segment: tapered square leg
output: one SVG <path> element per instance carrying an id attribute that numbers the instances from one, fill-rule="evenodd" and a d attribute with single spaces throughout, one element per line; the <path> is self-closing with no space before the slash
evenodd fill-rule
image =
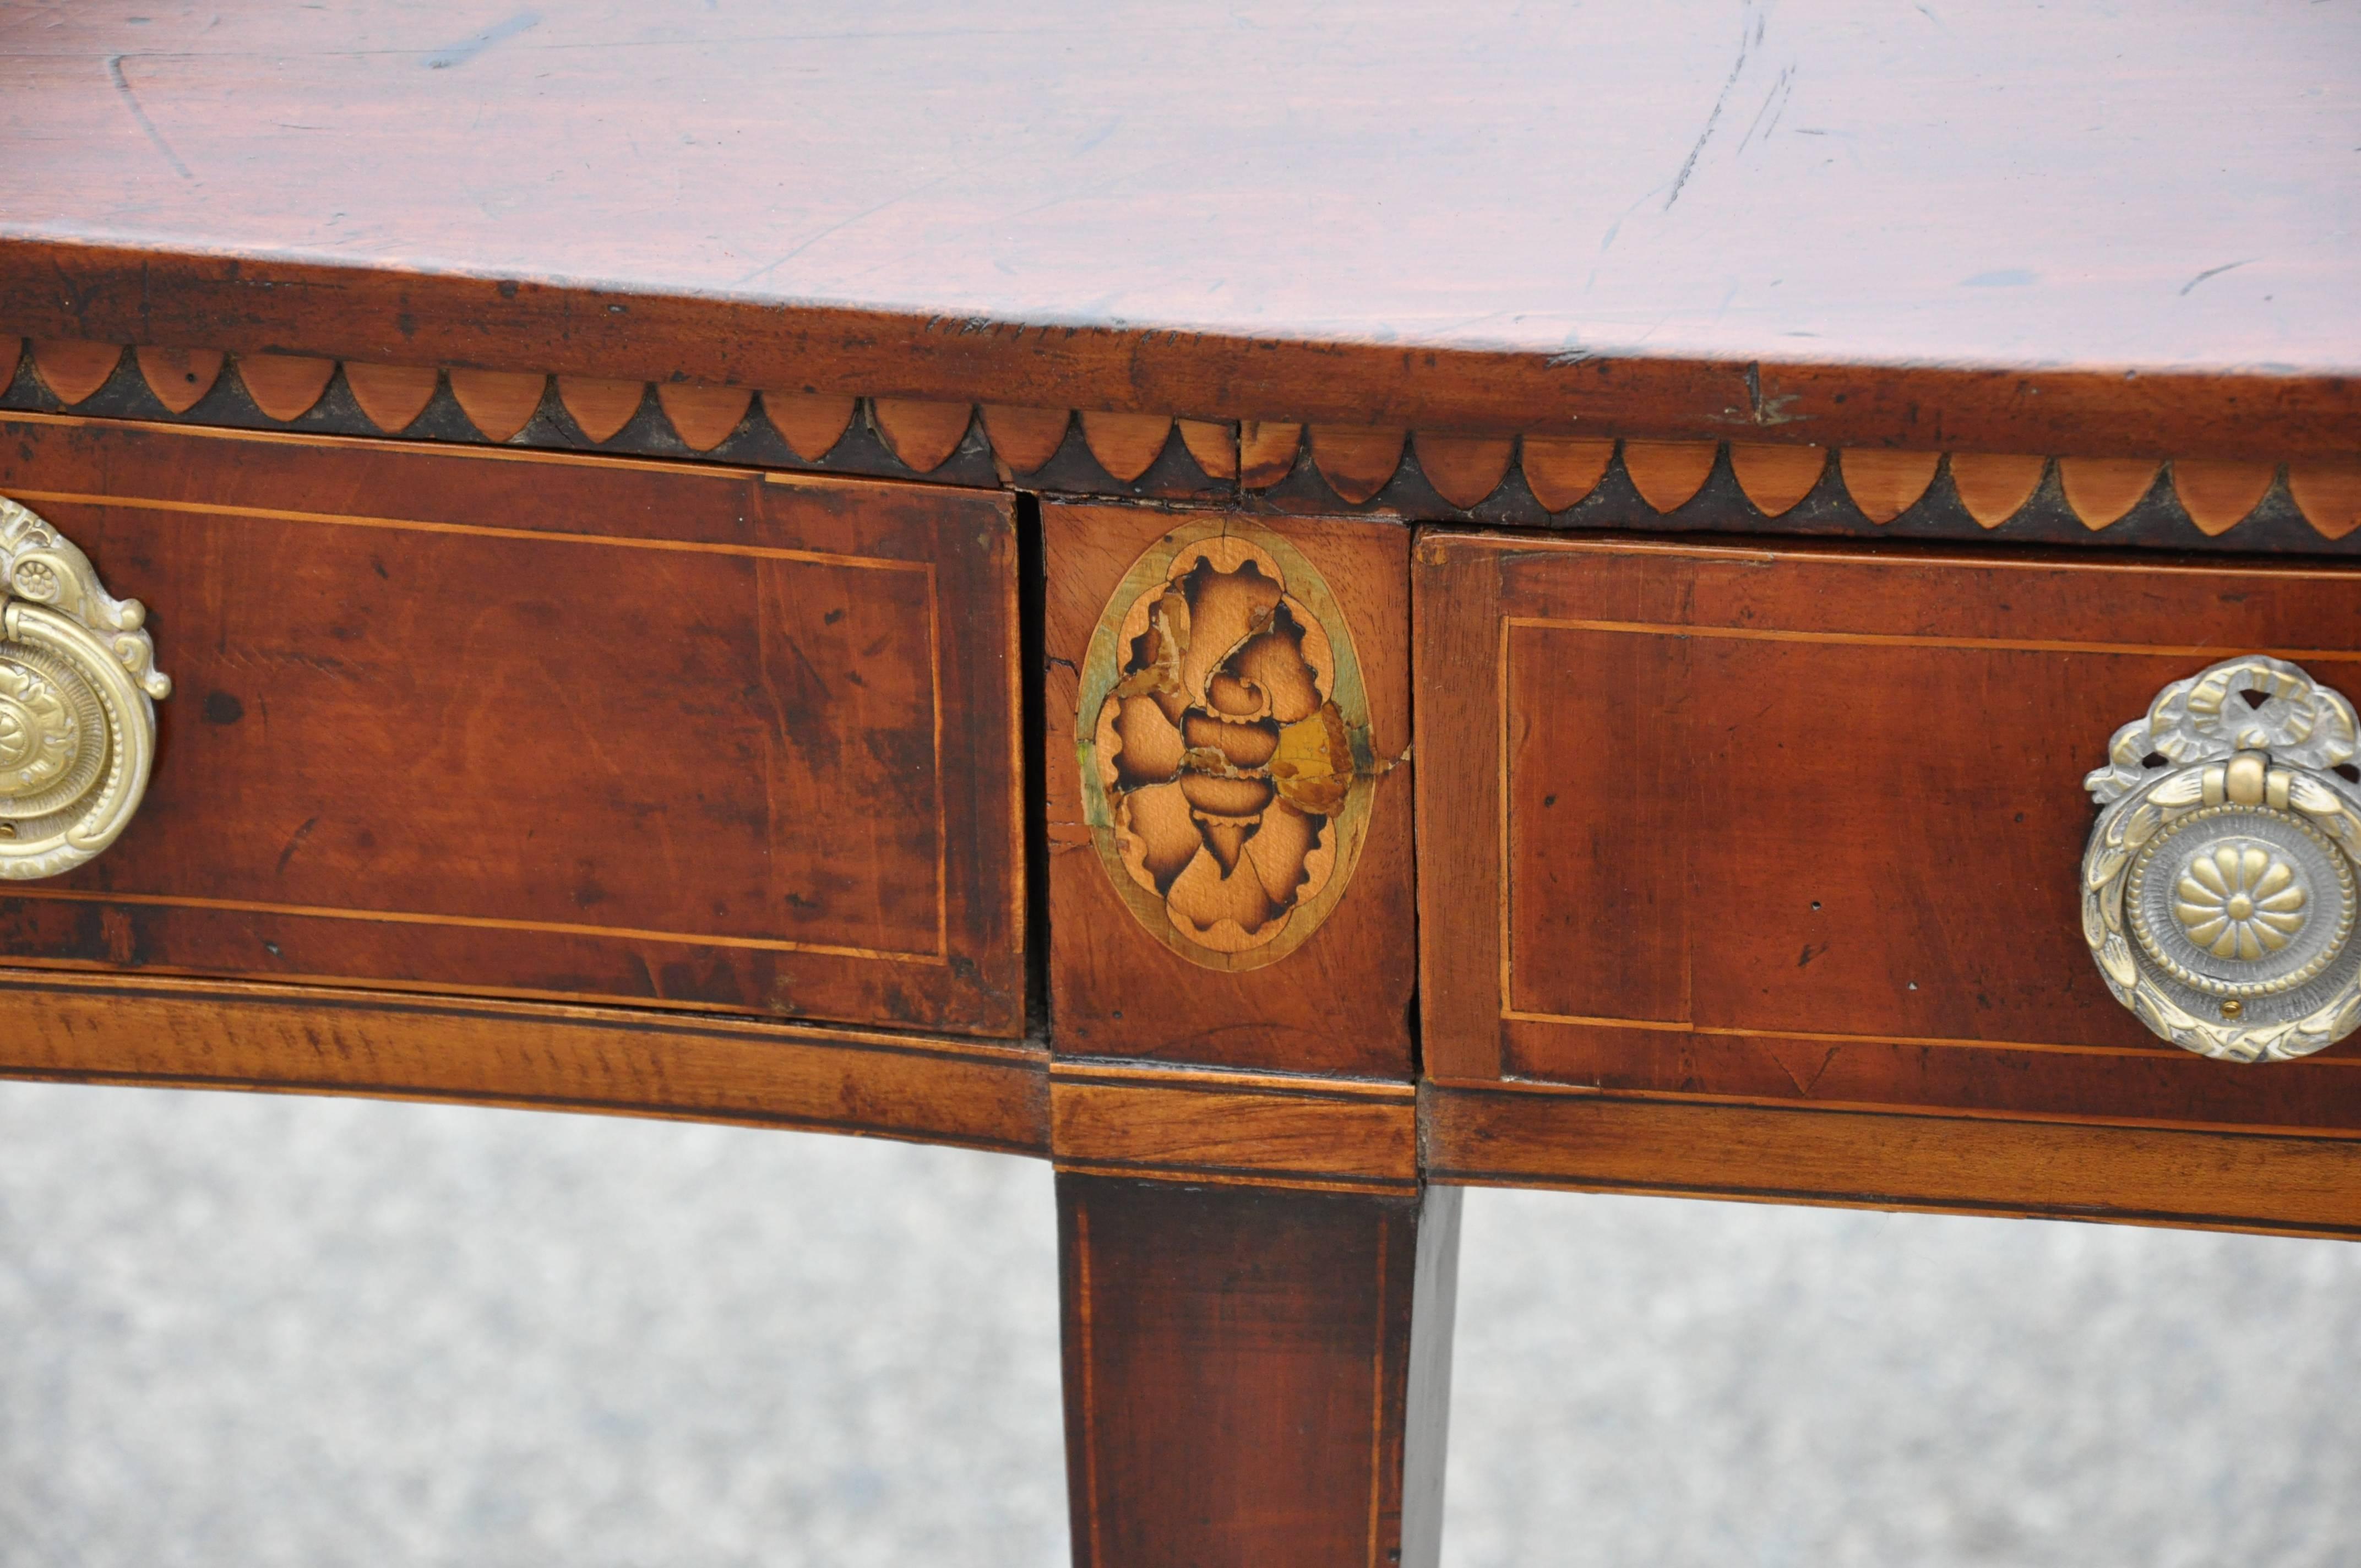
<path id="1" fill-rule="evenodd" d="M 1385 1195 L 1126 1179 L 1061 1172 L 1058 1179 L 1070 1492 L 1077 1568 L 1323 1568 L 1323 1564 L 1431 1567 L 1438 1558 L 1460 1190 Z"/>

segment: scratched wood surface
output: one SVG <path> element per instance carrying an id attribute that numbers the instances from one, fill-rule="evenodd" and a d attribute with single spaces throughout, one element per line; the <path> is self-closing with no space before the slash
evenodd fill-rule
<path id="1" fill-rule="evenodd" d="M 602 0 L 565 7 L 346 0 L 292 9 L 95 0 L 0 15 L 9 88 L 0 104 L 0 328 L 37 336 L 829 393 L 1419 430 L 1430 438 L 1525 433 L 1755 437 L 2058 455 L 2289 457 L 2354 451 L 2361 384 L 2361 251 L 2353 247 L 2352 79 L 2361 20 L 2348 5 L 1277 5 L 1218 16 L 1043 0 L 997 9 L 988 27 L 949 5 L 719 13 L 695 0 Z M 1457 486 L 1481 453 L 1438 459 Z"/>
<path id="2" fill-rule="evenodd" d="M 2271 651 L 2349 691 L 2361 683 L 2361 573 L 2344 567 L 2125 565 L 2059 557 L 1562 542 L 1430 533 L 1418 546 L 1421 873 L 1425 1064 L 1438 1080 L 1538 1080 L 1614 1092 L 2154 1124 L 2361 1133 L 2361 1041 L 2264 1069 L 2207 1059 L 2158 1040 L 2108 993 L 2082 938 L 2079 870 L 2093 809 L 2081 780 L 2161 687 L 2235 652 Z"/>
<path id="3" fill-rule="evenodd" d="M 22 415 L 0 423 L 0 490 L 46 517 L 89 553 L 115 593 L 141 599 L 175 696 L 159 706 L 159 755 L 145 804 L 120 843 L 80 872 L 0 897 L 0 947 L 14 961 L 628 1002 L 999 1035 L 1018 1034 L 1025 1014 L 1014 521 L 1005 496 L 702 467 L 243 434 Z"/>

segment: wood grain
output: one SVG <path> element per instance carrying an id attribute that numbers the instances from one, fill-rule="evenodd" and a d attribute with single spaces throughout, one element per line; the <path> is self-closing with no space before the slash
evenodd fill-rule
<path id="1" fill-rule="evenodd" d="M 1579 503 L 1595 489 L 1615 456 L 1615 443 L 1610 440 L 1546 437 L 1528 434 L 1520 444 L 1521 463 L 1529 488 L 1545 510 L 1561 511 Z"/>
<path id="2" fill-rule="evenodd" d="M 135 350 L 142 377 L 159 401 L 173 413 L 185 413 L 205 397 L 218 378 L 226 356 L 220 350 L 181 350 L 145 347 Z"/>
<path id="3" fill-rule="evenodd" d="M 311 411 L 320 399 L 336 370 L 335 360 L 266 353 L 237 356 L 235 366 L 242 384 L 256 406 L 271 418 L 283 422 L 294 421 Z"/>
<path id="4" fill-rule="evenodd" d="M 297 18 L 90 0 L 8 35 L 7 145 L 42 148 L 0 173 L 0 323 L 29 334 L 716 384 L 1507 435 L 1608 433 L 1676 439 L 1802 435 L 1820 444 L 2280 459 L 2352 455 L 2361 273 L 2340 198 L 2350 178 L 2342 70 L 2360 41 L 2339 6 L 2254 16 L 2199 7 L 2131 28 L 2103 11 L 1999 3 L 1935 26 L 1913 12 L 1869 22 L 1828 3 L 1714 24 L 1624 0 L 1598 13 L 1419 5 L 1355 14 L 1283 5 L 1263 18 L 1248 60 L 1222 28 L 1171 31 L 1165 17 L 1037 0 L 982 36 L 938 24 L 939 5 L 889 28 L 840 0 L 807 10 L 793 35 L 686 0 L 598 0 L 478 44 L 478 24 L 399 0 L 328 0 Z M 1051 106 L 1012 90 L 1053 49 L 1066 93 Z M 1399 110 L 1437 104 L 1466 134 L 1435 137 Z M 2091 116 L 2092 60 L 2107 60 L 2108 115 Z"/>
<path id="5" fill-rule="evenodd" d="M 883 398 L 873 400 L 870 406 L 876 427 L 896 456 L 915 473 L 928 473 L 942 466 L 965 436 L 973 411 L 966 404 Z"/>
<path id="6" fill-rule="evenodd" d="M 765 413 L 795 453 L 809 461 L 817 461 L 835 448 L 851 424 L 856 400 L 840 395 L 764 391 L 762 398 Z"/>
<path id="7" fill-rule="evenodd" d="M 1969 1213 L 1999 1213 L 2325 1236 L 2361 1237 L 2361 1141 L 2022 1123 L 1978 1118 L 1883 1114 L 1639 1099 L 1451 1082 L 1422 1090 L 1422 1117 L 1432 1179 L 1455 1183 L 1541 1187 Z"/>
<path id="8" fill-rule="evenodd" d="M 371 365 L 354 362 L 344 365 L 346 384 L 362 412 L 379 429 L 389 433 L 401 433 L 415 422 L 434 396 L 440 381 L 439 370 L 433 367 Z"/>
<path id="9" fill-rule="evenodd" d="M 655 388 L 659 404 L 681 439 L 693 452 L 708 452 L 735 432 L 750 411 L 753 394 L 749 389 L 705 386 L 686 383 L 661 383 Z"/>
<path id="10" fill-rule="evenodd" d="M 105 384 L 121 358 L 122 348 L 115 344 L 71 338 L 36 339 L 31 343 L 31 356 L 38 376 L 60 402 L 70 406 L 85 400 Z"/>
<path id="11" fill-rule="evenodd" d="M 1960 502 L 1980 526 L 1989 529 L 2004 523 L 2026 505 L 2041 483 L 2048 466 L 2042 457 L 2003 455 L 1951 454 L 1946 462 L 1949 477 Z"/>
<path id="12" fill-rule="evenodd" d="M 89 552 L 115 592 L 141 598 L 178 696 L 159 706 L 159 760 L 142 810 L 120 843 L 82 871 L 0 896 L 0 948 L 23 960 L 588 998 L 1013 1036 L 1025 1016 L 1013 519 L 1005 497 L 699 467 L 362 441 L 205 433 L 49 416 L 1 420 L 0 489 L 40 512 Z"/>
<path id="13" fill-rule="evenodd" d="M 1080 416 L 1084 437 L 1093 454 L 1111 477 L 1128 483 L 1143 476 L 1163 452 L 1171 434 L 1171 419 L 1164 414 L 1085 411 Z"/>
<path id="14" fill-rule="evenodd" d="M 1816 447 L 1734 443 L 1729 447 L 1732 473 L 1750 501 L 1766 516 L 1775 518 L 1790 510 L 1817 487 L 1826 466 L 1827 453 Z"/>
<path id="15" fill-rule="evenodd" d="M 1703 487 L 1714 466 L 1717 448 L 1711 443 L 1626 441 L 1620 451 L 1627 477 L 1649 506 L 1659 512 L 1673 512 L 1689 501 Z"/>
<path id="16" fill-rule="evenodd" d="M 1921 500 L 1934 478 L 1939 456 L 1934 453 L 1864 449 L 1841 452 L 1838 464 L 1848 493 L 1870 520 L 1880 524 L 1890 522 Z"/>
<path id="17" fill-rule="evenodd" d="M 2093 811 L 2081 779 L 2161 686 L 2235 651 L 2276 651 L 2346 689 L 2361 682 L 2361 574 L 2349 569 L 2128 565 L 2060 557 L 1518 540 L 1433 533 L 1416 552 L 1422 927 L 1452 935 L 1423 951 L 1424 1061 L 1441 1078 L 1518 1077 L 1614 1091 L 2094 1123 L 2331 1133 L 2361 1132 L 2361 1043 L 2258 1072 L 2199 1058 L 2156 1040 L 2107 992 L 2081 939 L 2078 872 Z"/>
<path id="18" fill-rule="evenodd" d="M 1084 820 L 1075 746 L 1081 671 L 1093 632 L 1125 575 L 1143 553 L 1188 516 L 1161 510 L 1044 502 L 1046 730 L 1043 769 L 1049 842 L 1051 1008 L 1057 1049 L 1071 1056 L 1148 1058 L 1236 1068 L 1408 1078 L 1411 1061 L 1409 1011 L 1415 967 L 1407 763 L 1370 780 L 1372 807 L 1365 845 L 1340 902 L 1301 945 L 1265 968 L 1220 970 L 1177 954 L 1141 924 L 1110 882 Z M 1302 553 L 1324 580 L 1348 624 L 1367 692 L 1377 756 L 1400 759 L 1409 743 L 1406 529 L 1368 520 L 1257 520 Z"/>
<path id="19" fill-rule="evenodd" d="M 2148 493 L 2161 466 L 2151 460 L 2134 458 L 2062 458 L 2059 466 L 2061 487 L 2067 499 L 2087 527 L 2094 531 L 2107 527 L 2127 513 Z"/>
<path id="20" fill-rule="evenodd" d="M 1408 1083 L 1170 1069 L 1061 1059 L 1053 1069 L 1051 1152 L 1060 1168 L 1112 1174 L 1340 1190 L 1389 1188 L 1411 1192 L 1419 1181 L 1413 1091 Z"/>
<path id="21" fill-rule="evenodd" d="M 996 455 L 1011 476 L 1032 473 L 1047 464 L 1062 444 L 1072 417 L 1070 411 L 986 405 L 980 411 Z"/>
<path id="22" fill-rule="evenodd" d="M 2329 539 L 2343 539 L 2361 526 L 2361 461 L 2342 463 L 2290 464 L 2287 471 L 2290 491 L 2314 528 Z"/>
<path id="23" fill-rule="evenodd" d="M 573 376 L 557 377 L 559 397 L 567 412 L 588 440 L 594 443 L 605 443 L 623 429 L 639 411 L 648 389 L 642 383 Z"/>
<path id="24" fill-rule="evenodd" d="M 1414 443 L 1419 465 L 1430 483 L 1452 505 L 1465 509 L 1475 508 L 1499 487 L 1515 455 L 1515 443 L 1506 438 L 1458 436 L 1442 433 L 1418 433 Z"/>
<path id="25" fill-rule="evenodd" d="M 1218 481 L 1236 481 L 1240 476 L 1240 454 L 1237 430 L 1233 425 L 1220 422 L 1182 418 L 1175 421 L 1186 448 L 1207 477 Z"/>
<path id="26" fill-rule="evenodd" d="M 1367 500 L 1387 484 L 1399 466 L 1404 447 L 1405 431 L 1348 426 L 1314 426 L 1310 432 L 1312 457 L 1317 469 L 1338 497 L 1351 504 Z"/>
<path id="27" fill-rule="evenodd" d="M 547 378 L 538 373 L 493 371 L 453 367 L 447 375 L 454 397 L 478 431 L 489 441 L 503 444 L 519 434 L 535 413 L 544 393 Z"/>
<path id="28" fill-rule="evenodd" d="M 1246 489 L 1268 488 L 1286 478 L 1294 469 L 1302 444 L 1302 426 L 1299 423 L 1248 420 L 1240 425 L 1240 481 Z"/>
<path id="29" fill-rule="evenodd" d="M 2188 459 L 2174 462 L 2171 466 L 2173 488 L 2180 503 L 2198 530 L 2210 536 L 2217 536 L 2245 519 L 2263 499 L 2276 477 L 2272 465 Z"/>
<path id="30" fill-rule="evenodd" d="M 1455 1190 L 1429 1190 L 1423 1200 L 1125 1180 L 1066 1172 L 1058 1177 L 1070 1500 L 1074 1561 L 1082 1568 L 1191 1568 L 1217 1563 L 1433 1567 L 1438 1561 L 1460 1199 Z"/>
<path id="31" fill-rule="evenodd" d="M 1047 1152 L 1046 1054 L 1036 1047 L 741 1021 L 685 1018 L 631 1009 L 396 996 L 351 989 L 0 970 L 0 1077 L 192 1088 L 267 1090 L 435 1100 L 735 1123 L 881 1135 L 1028 1154 Z"/>

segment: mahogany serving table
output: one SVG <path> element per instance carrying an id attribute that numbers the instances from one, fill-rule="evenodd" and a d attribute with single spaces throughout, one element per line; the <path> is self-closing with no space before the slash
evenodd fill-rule
<path id="1" fill-rule="evenodd" d="M 344 0 L 298 9 L 89 2 L 0 9 L 0 1072 L 51 1080 L 359 1093 L 715 1120 L 958 1143 L 1057 1164 L 1074 1554 L 1085 1565 L 1433 1563 L 1437 1551 L 1459 1189 L 1489 1182 L 2349 1235 L 2361 1231 L 2361 253 L 2354 125 L 2361 28 L 2348 8 L 1850 7 L 1321 7 L 460 5 Z"/>

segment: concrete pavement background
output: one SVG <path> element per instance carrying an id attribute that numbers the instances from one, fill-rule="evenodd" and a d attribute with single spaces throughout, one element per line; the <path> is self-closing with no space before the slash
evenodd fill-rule
<path id="1" fill-rule="evenodd" d="M 594 1118 L 332 1101 L 0 1084 L 0 1563 L 34 1565 L 601 1564 L 1054 1565 L 1065 1552 L 1050 1179 L 1038 1163 L 879 1143 Z M 1516 1564 L 2325 1564 L 2361 1561 L 2361 1247 L 2068 1225 L 1477 1191 L 1468 1202 L 1445 1555 L 1453 1568 Z"/>

